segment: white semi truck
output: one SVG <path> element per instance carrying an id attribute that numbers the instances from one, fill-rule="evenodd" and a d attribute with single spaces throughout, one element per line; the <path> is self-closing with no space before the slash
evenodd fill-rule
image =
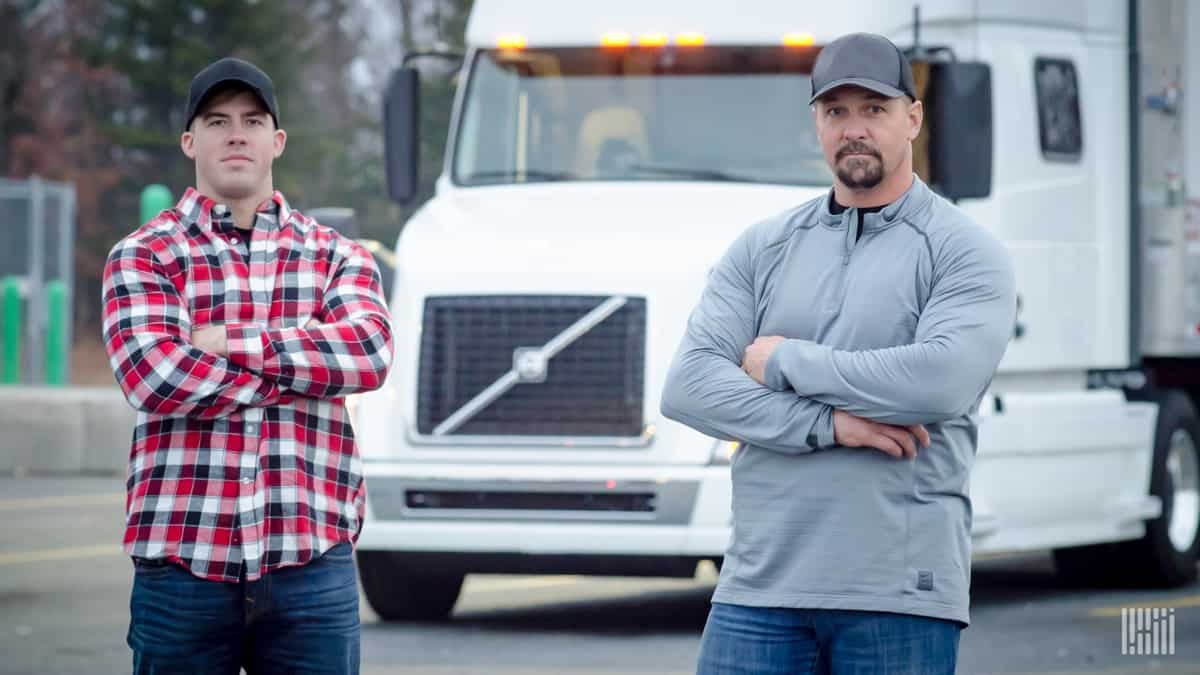
<path id="1" fill-rule="evenodd" d="M 562 573 L 691 576 L 700 560 L 720 561 L 730 536 L 730 447 L 659 415 L 664 375 L 712 264 L 741 231 L 758 220 L 825 193 L 831 183 L 807 107 L 810 68 L 821 45 L 849 31 L 881 32 L 910 52 L 926 108 L 926 130 L 916 146 L 920 174 L 1006 243 L 1015 261 L 1021 306 L 1012 342 L 980 410 L 978 455 L 971 482 L 975 554 L 1053 549 L 1062 572 L 1124 583 L 1174 585 L 1195 579 L 1200 524 L 1197 400 L 1200 389 L 1200 114 L 1188 95 L 1200 92 L 1200 4 L 1174 0 L 940 0 L 905 3 L 688 0 L 565 2 L 558 0 L 476 0 L 469 22 L 444 165 L 434 196 L 406 224 L 396 246 L 392 298 L 396 359 L 386 387 L 357 401 L 356 426 L 368 482 L 368 514 L 357 557 L 368 601 L 383 619 L 430 619 L 449 615 L 466 573 Z M 419 74 L 409 59 L 392 79 L 385 105 L 389 190 L 402 203 L 415 195 Z"/>

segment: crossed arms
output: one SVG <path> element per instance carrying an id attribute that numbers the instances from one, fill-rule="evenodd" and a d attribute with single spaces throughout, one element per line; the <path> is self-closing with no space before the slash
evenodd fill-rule
<path id="1" fill-rule="evenodd" d="M 223 327 L 226 334 L 224 354 L 220 354 L 212 332 L 198 342 L 214 352 L 198 347 L 194 336 L 209 329 L 191 325 L 187 301 L 171 281 L 167 268 L 148 246 L 132 238 L 122 242 L 109 255 L 103 275 L 103 335 L 110 363 L 126 399 L 138 410 L 159 415 L 216 419 L 245 408 L 277 405 L 301 397 L 329 399 L 378 388 L 382 383 L 392 360 L 391 330 L 380 288 L 380 276 L 370 255 L 348 242 L 322 298 L 320 320 L 302 327 L 270 328 L 256 324 L 234 323 Z"/>
<path id="2" fill-rule="evenodd" d="M 779 340 L 763 366 L 761 382 L 748 375 L 742 366 L 763 343 L 757 340 L 751 232 L 739 238 L 712 271 L 700 302 L 690 317 L 685 335 L 667 376 L 661 406 L 662 414 L 716 438 L 743 442 L 779 452 L 797 454 L 835 445 L 835 411 L 906 431 L 917 425 L 937 423 L 967 414 L 989 382 L 1011 335 L 1015 311 L 1015 281 L 1006 251 L 988 236 L 961 237 L 946 244 L 936 255 L 931 293 L 918 322 L 913 344 L 860 351 L 840 350 L 805 340 Z"/>

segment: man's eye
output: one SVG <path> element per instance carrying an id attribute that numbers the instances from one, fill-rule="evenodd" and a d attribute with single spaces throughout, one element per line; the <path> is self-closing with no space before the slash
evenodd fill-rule
<path id="1" fill-rule="evenodd" d="M 827 111 L 827 115 L 832 117 L 833 116 L 837 116 L 841 114 L 842 110 L 841 108 L 829 108 Z"/>
<path id="2" fill-rule="evenodd" d="M 248 122 L 251 126 L 257 126 L 262 124 L 263 123 L 261 119 L 256 118 L 252 118 L 248 120 Z"/>
<path id="3" fill-rule="evenodd" d="M 875 114 L 882 114 L 887 110 L 881 106 L 872 106 L 871 112 Z"/>
<path id="4" fill-rule="evenodd" d="M 217 118 L 219 119 L 214 119 L 210 120 L 209 125 L 212 126 L 224 126 L 226 120 Z"/>

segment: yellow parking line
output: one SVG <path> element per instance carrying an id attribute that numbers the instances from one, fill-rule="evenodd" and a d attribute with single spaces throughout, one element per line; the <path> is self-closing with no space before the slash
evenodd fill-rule
<path id="1" fill-rule="evenodd" d="M 104 545 L 69 547 L 18 552 L 0 553 L 0 565 L 5 565 L 31 563 L 94 557 L 108 555 L 124 554 L 123 550 L 119 544 L 114 543 Z"/>
<path id="2" fill-rule="evenodd" d="M 1089 611 L 1089 616 L 1107 618 L 1120 616 L 1123 609 L 1139 607 L 1181 608 L 1188 607 L 1200 607 L 1200 594 L 1175 598 L 1153 599 L 1142 601 L 1132 601 L 1124 606 L 1095 608 Z"/>
<path id="3" fill-rule="evenodd" d="M 104 494 L 53 496 L 16 499 L 8 499 L 0 500 L 0 511 L 11 510 L 27 510 L 64 507 L 112 504 L 122 504 L 126 496 L 125 493 L 106 493 Z"/>
<path id="4" fill-rule="evenodd" d="M 579 585 L 587 582 L 584 590 L 589 593 L 616 594 L 634 594 L 644 592 L 661 592 L 679 589 L 703 588 L 707 584 L 711 584 L 715 579 L 709 580 L 698 578 L 665 579 L 615 578 L 598 579 L 577 575 L 550 575 L 519 578 L 490 578 L 486 575 L 469 577 L 464 588 L 464 593 L 481 594 L 506 593 L 517 590 L 539 589 Z"/>

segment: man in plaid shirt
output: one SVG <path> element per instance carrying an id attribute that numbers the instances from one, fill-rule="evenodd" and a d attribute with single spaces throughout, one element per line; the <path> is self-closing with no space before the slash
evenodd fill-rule
<path id="1" fill-rule="evenodd" d="M 365 249 L 292 209 L 272 184 L 272 164 L 285 147 L 272 83 L 266 74 L 247 62 L 224 58 L 201 71 L 192 81 L 181 148 L 195 164 L 196 182 L 176 205 L 119 242 L 107 259 L 103 288 L 104 341 L 117 382 L 139 413 L 130 456 L 124 545 L 135 565 L 128 639 L 136 672 L 237 673 L 242 666 L 249 672 L 358 672 L 359 655 L 358 593 L 351 549 L 362 524 L 365 487 L 344 396 L 381 387 L 392 358 L 390 325 L 376 266 Z"/>

